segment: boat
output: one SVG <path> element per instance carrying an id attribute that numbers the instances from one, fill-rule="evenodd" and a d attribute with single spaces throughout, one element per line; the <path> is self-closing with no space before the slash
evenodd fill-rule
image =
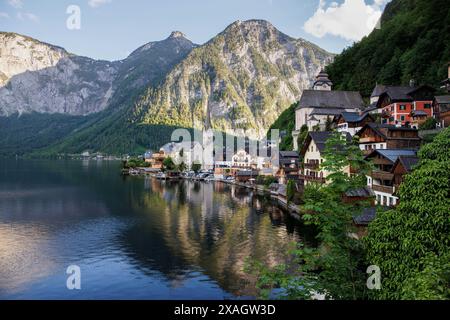
<path id="1" fill-rule="evenodd" d="M 166 174 L 161 172 L 161 173 L 156 174 L 155 178 L 161 180 L 165 180 L 167 178 L 166 175 Z"/>

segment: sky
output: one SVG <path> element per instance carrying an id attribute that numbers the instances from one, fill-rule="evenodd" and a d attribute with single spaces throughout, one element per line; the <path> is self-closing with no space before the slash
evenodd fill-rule
<path id="1" fill-rule="evenodd" d="M 172 31 L 181 31 L 194 43 L 203 44 L 222 31 L 230 24 L 237 20 L 262 19 L 270 21 L 276 28 L 292 37 L 306 39 L 333 53 L 340 53 L 343 49 L 371 32 L 377 23 L 388 0 L 225 0 L 0 0 L 0 30 L 23 34 L 45 42 L 60 46 L 73 53 L 97 59 L 112 60 L 123 59 L 140 46 L 151 41 L 163 40 L 169 36 Z"/>

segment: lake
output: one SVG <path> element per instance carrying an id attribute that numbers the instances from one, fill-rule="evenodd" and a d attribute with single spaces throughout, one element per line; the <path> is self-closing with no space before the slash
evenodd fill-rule
<path id="1" fill-rule="evenodd" d="M 248 258 L 258 260 L 273 266 L 283 262 L 288 245 L 295 241 L 308 243 L 314 241 L 310 230 L 280 210 L 274 202 L 247 189 L 216 182 L 165 182 L 146 177 L 121 177 L 120 172 L 121 162 L 100 161 L 0 160 L 0 299 L 224 299 L 251 298 L 255 296 L 254 278 L 242 270 Z M 69 290 L 66 286 L 67 277 L 66 270 L 71 265 L 79 265 L 81 272 L 81 290 Z"/>

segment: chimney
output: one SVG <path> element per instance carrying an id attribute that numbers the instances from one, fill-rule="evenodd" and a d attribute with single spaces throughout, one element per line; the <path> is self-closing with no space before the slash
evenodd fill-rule
<path id="1" fill-rule="evenodd" d="M 413 88 L 415 87 L 415 80 L 413 79 L 411 79 L 409 85 L 412 89 Z"/>

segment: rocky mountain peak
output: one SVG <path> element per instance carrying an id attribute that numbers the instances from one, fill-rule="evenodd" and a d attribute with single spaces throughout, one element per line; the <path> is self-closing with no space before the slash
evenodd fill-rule
<path id="1" fill-rule="evenodd" d="M 61 59 L 70 56 L 65 49 L 45 43 L 23 35 L 7 32 L 0 32 L 0 87 L 5 85 L 12 77 L 27 71 L 36 71 L 55 66 Z"/>
<path id="2" fill-rule="evenodd" d="M 281 32 L 276 28 L 269 22 L 265 20 L 261 20 L 253 19 L 254 20 L 239 21 L 241 20 L 236 21 L 227 27 L 221 34 L 227 39 L 240 38 L 247 42 L 254 43 L 269 41 L 290 41 L 294 39 Z"/>
<path id="3" fill-rule="evenodd" d="M 185 34 L 179 31 L 174 31 L 170 34 L 169 39 L 178 38 L 186 38 Z"/>

